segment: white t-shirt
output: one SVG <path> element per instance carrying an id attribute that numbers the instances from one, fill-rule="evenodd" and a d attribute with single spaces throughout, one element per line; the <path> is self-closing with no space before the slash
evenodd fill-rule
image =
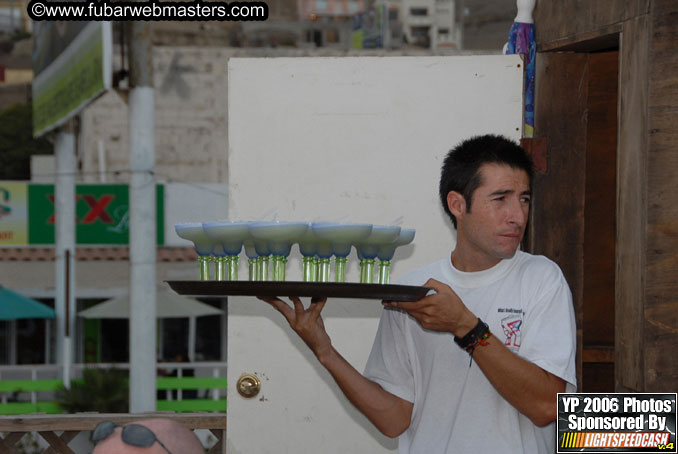
<path id="1" fill-rule="evenodd" d="M 471 453 L 553 453 L 555 449 L 555 423 L 539 428 L 506 401 L 495 389 L 475 362 L 469 368 L 470 356 L 456 344 L 452 334 L 424 330 L 414 318 L 401 311 L 388 309 L 383 311 L 373 347 L 366 366 L 365 375 L 391 393 L 414 404 L 411 425 L 399 438 L 400 454 Z M 558 266 L 547 258 L 518 251 L 513 258 L 502 261 L 490 269 L 472 273 L 462 272 L 454 268 L 449 257 L 409 273 L 399 280 L 400 284 L 423 285 L 430 277 L 445 283 L 456 292 L 471 311 L 489 325 L 492 334 L 505 343 L 513 352 L 566 381 L 568 393 L 576 390 L 576 327 L 570 290 Z"/>

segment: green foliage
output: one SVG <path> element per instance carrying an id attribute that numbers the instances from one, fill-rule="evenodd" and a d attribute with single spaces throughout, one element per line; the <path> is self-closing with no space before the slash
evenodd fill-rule
<path id="1" fill-rule="evenodd" d="M 33 139 L 32 131 L 32 109 L 30 105 L 16 104 L 0 112 L 0 180 L 14 179 L 19 180 L 30 180 L 30 156 L 34 154 L 50 154 L 54 151 L 52 145 L 44 138 Z"/>
<path id="2" fill-rule="evenodd" d="M 71 386 L 69 390 L 62 386 L 56 393 L 56 402 L 68 413 L 84 412 L 115 413 L 127 413 L 129 389 L 127 372 L 116 369 L 92 369 L 83 370 L 83 379 L 71 382 Z"/>
<path id="3" fill-rule="evenodd" d="M 19 29 L 14 30 L 10 38 L 14 41 L 20 41 L 26 39 L 28 39 L 32 37 L 31 33 L 27 31 Z"/>

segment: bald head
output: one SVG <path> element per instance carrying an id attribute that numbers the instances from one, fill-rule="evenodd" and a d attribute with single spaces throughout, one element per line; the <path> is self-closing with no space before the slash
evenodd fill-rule
<path id="1" fill-rule="evenodd" d="M 201 443 L 192 431 L 181 424 L 172 420 L 159 418 L 136 421 L 133 423 L 142 425 L 150 429 L 156 436 L 169 450 L 173 454 L 203 454 L 204 450 Z M 131 446 L 123 442 L 121 438 L 122 427 L 117 427 L 114 433 L 105 439 L 99 442 L 95 448 L 92 454 L 168 454 L 160 444 L 156 442 L 150 448 L 143 448 Z"/>

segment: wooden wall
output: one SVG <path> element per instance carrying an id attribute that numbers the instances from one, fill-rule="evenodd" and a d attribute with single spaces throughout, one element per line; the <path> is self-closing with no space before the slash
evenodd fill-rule
<path id="1" fill-rule="evenodd" d="M 616 387 L 618 391 L 636 390 L 643 391 L 645 387 L 644 380 L 645 364 L 644 345 L 645 267 L 647 208 L 648 203 L 647 168 L 649 133 L 649 121 L 647 105 L 647 79 L 649 35 L 648 16 L 641 16 L 630 21 L 625 25 L 620 45 L 620 120 L 618 151 L 618 191 L 617 198 L 618 212 L 617 233 L 616 338 L 615 345 Z"/>
<path id="2" fill-rule="evenodd" d="M 651 0 L 597 0 L 593 1 L 581 0 L 538 0 L 534 13 L 536 28 L 536 39 L 539 45 L 539 51 L 560 48 L 619 32 L 623 23 L 636 17 L 645 15 L 649 13 Z"/>
<path id="3" fill-rule="evenodd" d="M 678 264 L 678 205 L 673 198 L 678 184 L 678 2 L 674 0 L 653 0 L 650 20 L 649 71 L 649 94 L 648 98 L 649 130 L 647 169 L 647 199 L 645 310 L 645 391 L 678 390 Z"/>
<path id="4" fill-rule="evenodd" d="M 619 97 L 617 161 L 617 188 L 615 370 L 617 391 L 672 391 L 678 388 L 678 221 L 678 205 L 671 200 L 678 181 L 678 0 L 539 0 L 535 14 L 538 60 L 557 51 L 588 53 L 619 44 Z M 575 135 L 568 144 L 574 160 L 581 149 Z M 536 111 L 536 130 L 541 131 L 540 121 L 547 121 Z M 537 87 L 541 73 L 547 69 L 537 64 Z M 549 160 L 557 152 L 549 141 Z M 580 93 L 572 91 L 575 105 Z M 579 216 L 579 211 L 571 211 L 571 216 Z"/>
<path id="5" fill-rule="evenodd" d="M 528 251 L 549 257 L 559 264 L 571 289 L 576 316 L 578 353 L 577 358 L 578 383 L 581 383 L 581 361 L 583 298 L 583 264 L 585 183 L 586 147 L 586 111 L 588 94 L 587 73 L 587 55 L 547 54 L 537 59 L 535 71 L 543 76 L 536 78 L 536 92 L 535 117 L 541 120 L 536 124 L 535 135 L 546 140 L 548 152 L 547 168 L 545 172 L 537 172 L 533 182 L 533 197 L 528 232 Z M 549 93 L 549 96 L 540 96 L 540 93 Z"/>

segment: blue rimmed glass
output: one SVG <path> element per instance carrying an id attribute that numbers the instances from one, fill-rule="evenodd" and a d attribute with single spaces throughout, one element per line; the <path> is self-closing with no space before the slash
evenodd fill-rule
<path id="1" fill-rule="evenodd" d="M 216 241 L 208 237 L 203 230 L 202 223 L 184 223 L 182 224 L 175 224 L 175 230 L 178 236 L 189 241 L 193 242 L 195 249 L 199 256 L 198 260 L 200 268 L 199 275 L 200 280 L 210 280 L 210 262 L 212 259 L 211 254 L 214 252 L 218 256 L 223 255 L 223 250 L 219 244 L 217 248 Z"/>

